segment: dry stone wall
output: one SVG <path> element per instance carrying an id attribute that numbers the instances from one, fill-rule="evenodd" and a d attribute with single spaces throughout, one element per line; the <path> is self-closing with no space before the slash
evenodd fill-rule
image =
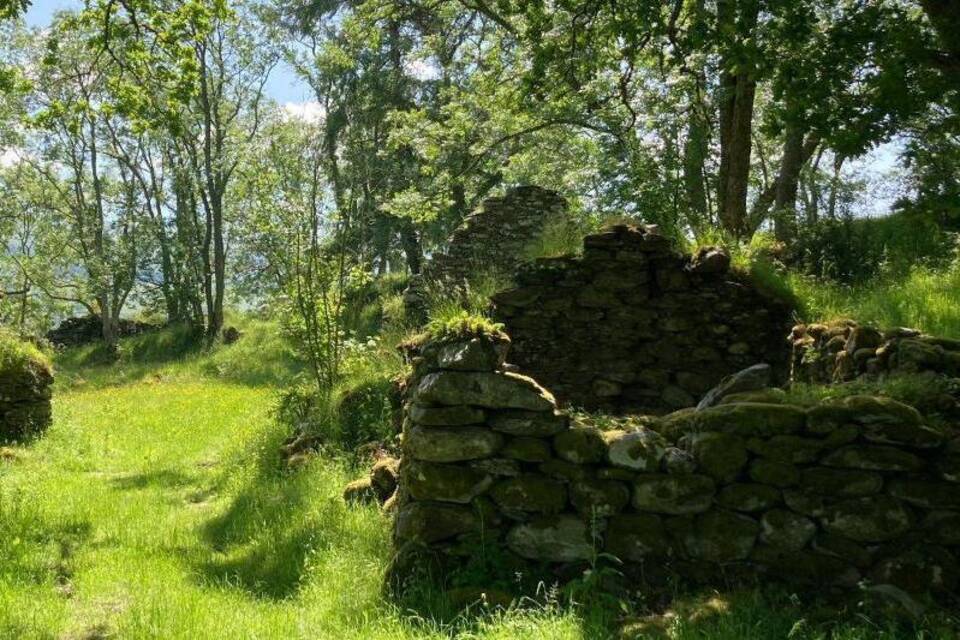
<path id="1" fill-rule="evenodd" d="M 815 586 L 853 587 L 861 581 L 894 585 L 912 591 L 956 591 L 960 530 L 960 442 L 926 425 L 917 410 L 889 399 L 861 396 L 807 408 L 782 403 L 782 393 L 734 394 L 705 410 L 685 409 L 649 422 L 622 420 L 609 431 L 572 424 L 546 389 L 504 363 L 509 342 L 505 336 L 478 336 L 452 342 L 425 344 L 413 353 L 414 370 L 407 387 L 394 535 L 397 552 L 392 578 L 399 582 L 423 558 L 446 571 L 493 547 L 521 566 L 547 568 L 556 576 L 571 575 L 602 551 L 620 558 L 627 574 L 647 583 L 666 583 L 669 576 L 706 583 L 756 577 Z"/>
<path id="2" fill-rule="evenodd" d="M 880 375 L 890 373 L 930 373 L 955 377 L 960 376 L 960 340 L 928 336 L 917 330 L 906 328 L 882 330 L 848 320 L 827 324 L 795 325 L 790 334 L 792 352 L 791 363 L 791 379 L 801 382 L 818 383 L 846 382 L 867 375 Z"/>
<path id="3" fill-rule="evenodd" d="M 792 323 L 790 306 L 763 294 L 746 277 L 731 270 L 729 257 L 718 249 L 704 248 L 695 255 L 682 255 L 654 227 L 617 226 L 606 232 L 585 237 L 583 256 L 542 259 L 521 269 L 516 278 L 518 286 L 494 296 L 495 314 L 513 340 L 512 361 L 548 386 L 562 404 L 619 413 L 660 413 L 694 405 L 697 398 L 728 375 L 760 361 L 769 362 L 779 382 L 787 378 L 790 353 L 784 339 Z"/>

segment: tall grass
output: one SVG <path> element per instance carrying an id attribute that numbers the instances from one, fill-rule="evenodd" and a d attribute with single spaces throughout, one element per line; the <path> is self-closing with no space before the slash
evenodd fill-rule
<path id="1" fill-rule="evenodd" d="M 884 277 L 863 285 L 842 285 L 819 279 L 795 275 L 789 277 L 790 286 L 805 305 L 804 318 L 810 321 L 825 321 L 848 318 L 882 327 L 910 327 L 943 337 L 960 338 L 960 264 L 956 263 L 947 268 L 938 270 L 925 267 L 914 267 L 904 278 Z"/>

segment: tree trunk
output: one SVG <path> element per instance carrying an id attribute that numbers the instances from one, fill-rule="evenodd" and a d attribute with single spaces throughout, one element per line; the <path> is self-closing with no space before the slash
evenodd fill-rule
<path id="1" fill-rule="evenodd" d="M 721 157 L 718 180 L 719 217 L 724 228 L 738 238 L 748 233 L 747 210 L 747 199 L 752 143 L 752 125 L 756 87 L 756 80 L 751 69 L 746 68 L 737 51 L 744 39 L 751 37 L 758 21 L 759 7 L 757 0 L 717 0 L 718 23 L 721 33 L 729 33 L 734 41 L 727 44 L 728 50 L 724 52 L 721 63 L 720 130 Z"/>
<path id="2" fill-rule="evenodd" d="M 789 241 L 794 236 L 796 223 L 796 204 L 799 174 L 804 162 L 804 127 L 794 122 L 789 122 L 786 128 L 784 144 L 780 168 L 776 182 L 774 201 L 774 219 L 775 235 L 778 240 Z"/>

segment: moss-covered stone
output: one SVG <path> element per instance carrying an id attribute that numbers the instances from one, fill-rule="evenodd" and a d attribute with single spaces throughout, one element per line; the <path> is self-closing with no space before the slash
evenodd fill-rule
<path id="1" fill-rule="evenodd" d="M 817 532 L 817 528 L 814 522 L 808 518 L 788 510 L 782 509 L 774 509 L 763 514 L 760 521 L 761 527 L 761 539 L 764 543 L 774 547 L 792 550 L 799 550 L 806 546 Z"/>
<path id="2" fill-rule="evenodd" d="M 470 461 L 468 466 L 472 469 L 497 477 L 513 477 L 521 474 L 521 464 L 516 460 L 500 457 L 494 457 Z"/>
<path id="3" fill-rule="evenodd" d="M 641 428 L 634 431 L 610 431 L 603 434 L 607 448 L 607 460 L 614 466 L 635 471 L 653 472 L 659 470 L 661 460 L 667 446 L 665 439 L 659 434 L 649 429 Z"/>
<path id="4" fill-rule="evenodd" d="M 713 432 L 706 432 L 687 435 L 681 440 L 682 444 L 689 448 L 694 455 L 699 470 L 720 482 L 729 482 L 735 479 L 740 473 L 748 459 L 747 450 L 743 439 L 727 433 Z"/>
<path id="5" fill-rule="evenodd" d="M 835 556 L 860 569 L 868 567 L 873 563 L 874 556 L 867 548 L 847 538 L 831 533 L 820 531 L 814 538 L 812 542 L 812 548 L 819 553 Z"/>
<path id="6" fill-rule="evenodd" d="M 734 483 L 721 488 L 717 496 L 717 501 L 721 506 L 735 511 L 752 512 L 765 510 L 779 504 L 782 500 L 780 491 L 774 487 L 762 484 L 746 483 Z"/>
<path id="7" fill-rule="evenodd" d="M 541 473 L 550 477 L 567 481 L 573 481 L 586 479 L 591 477 L 593 471 L 591 467 L 581 465 L 558 459 L 553 459 L 539 465 L 538 468 Z"/>
<path id="8" fill-rule="evenodd" d="M 772 578 L 789 583 L 804 585 L 837 585 L 850 588 L 856 586 L 861 577 L 859 571 L 838 557 L 806 550 L 793 550 L 767 545 L 757 545 L 749 559 L 767 568 L 769 574 Z"/>
<path id="9" fill-rule="evenodd" d="M 697 468 L 696 460 L 692 453 L 677 447 L 667 447 L 661 462 L 661 467 L 664 472 L 671 474 L 687 474 L 695 472 Z"/>
<path id="10" fill-rule="evenodd" d="M 498 451 L 503 444 L 504 436 L 485 428 L 473 427 L 442 428 L 436 427 L 419 427 L 415 426 L 405 432 L 402 443 L 404 453 L 414 459 L 435 462 L 452 462 L 477 459 L 489 457 Z"/>
<path id="11" fill-rule="evenodd" d="M 826 531 L 860 542 L 879 542 L 893 539 L 903 534 L 911 528 L 913 521 L 911 514 L 898 500 L 885 496 L 873 496 L 848 500 L 827 507 L 820 521 Z"/>
<path id="12" fill-rule="evenodd" d="M 770 437 L 797 433 L 803 429 L 806 421 L 805 410 L 791 405 L 763 403 L 739 403 L 717 406 L 695 413 L 694 428 L 700 431 L 715 431 L 745 437 Z"/>
<path id="13" fill-rule="evenodd" d="M 445 540 L 478 529 L 479 520 L 471 508 L 463 506 L 422 502 L 410 502 L 398 510 L 395 520 L 395 535 L 398 540 L 418 542 L 424 544 L 430 544 Z"/>
<path id="14" fill-rule="evenodd" d="M 594 554 L 594 545 L 589 527 L 581 518 L 570 515 L 554 515 L 535 518 L 529 522 L 516 525 L 508 533 L 506 539 L 508 548 L 519 556 L 532 560 L 551 562 L 570 562 L 589 560 Z"/>
<path id="15" fill-rule="evenodd" d="M 883 477 L 877 473 L 857 470 L 846 470 L 822 467 L 812 467 L 803 470 L 801 477 L 801 485 L 808 491 L 826 496 L 841 497 L 856 497 L 877 494 L 883 486 Z"/>
<path id="16" fill-rule="evenodd" d="M 937 544 L 956 546 L 960 546 L 960 511 L 930 511 L 919 526 L 927 539 Z"/>
<path id="17" fill-rule="evenodd" d="M 577 511 L 586 516 L 608 516 L 618 513 L 624 509 L 630 501 L 630 492 L 628 486 L 622 482 L 614 480 L 590 479 L 570 483 L 570 499 L 572 504 Z"/>
<path id="18" fill-rule="evenodd" d="M 564 414 L 554 411 L 499 410 L 501 411 L 490 412 L 487 424 L 494 430 L 510 435 L 536 437 L 550 437 L 568 429 L 568 419 Z"/>
<path id="19" fill-rule="evenodd" d="M 800 480 L 800 469 L 793 464 L 767 459 L 757 459 L 750 463 L 748 474 L 751 479 L 757 482 L 783 488 L 797 485 Z"/>
<path id="20" fill-rule="evenodd" d="M 783 462 L 796 464 L 813 462 L 817 460 L 824 446 L 823 440 L 791 435 L 775 436 L 769 439 L 755 438 L 747 438 L 746 445 L 748 450 L 759 456 Z"/>
<path id="21" fill-rule="evenodd" d="M 449 371 L 443 371 L 428 374 L 421 379 L 414 392 L 414 398 L 417 403 L 431 405 L 470 405 L 494 409 L 517 409 L 535 411 L 553 411 L 555 402 L 552 395 L 530 378 L 512 373 Z"/>
<path id="22" fill-rule="evenodd" d="M 523 475 L 518 477 L 504 480 L 496 484 L 490 491 L 490 495 L 496 504 L 507 512 L 514 511 L 534 513 L 558 513 L 564 509 L 567 499 L 567 491 L 563 483 L 540 475 Z"/>
<path id="23" fill-rule="evenodd" d="M 505 360 L 509 347 L 509 339 L 502 333 L 475 336 L 460 340 L 450 341 L 440 345 L 437 351 L 437 366 L 442 369 L 465 371 L 493 371 L 499 369 Z"/>
<path id="24" fill-rule="evenodd" d="M 634 482 L 633 505 L 637 510 L 677 515 L 699 513 L 709 509 L 716 489 L 711 477 L 696 474 L 682 475 L 652 474 L 643 474 Z"/>
<path id="25" fill-rule="evenodd" d="M 816 435 L 826 435 L 839 428 L 852 423 L 854 415 L 854 410 L 840 404 L 828 404 L 816 405 L 808 409 L 806 415 L 806 431 Z"/>
<path id="26" fill-rule="evenodd" d="M 688 527 L 678 527 L 679 521 L 671 521 L 671 532 L 679 536 L 688 555 L 692 558 L 719 563 L 726 563 L 746 559 L 750 554 L 755 544 L 759 530 L 759 524 L 754 520 L 746 516 L 718 509 L 714 509 L 695 518 L 692 525 Z"/>
<path id="27" fill-rule="evenodd" d="M 411 420 L 417 424 L 427 426 L 455 426 L 480 424 L 484 422 L 485 416 L 484 411 L 476 407 L 461 405 L 442 407 L 433 407 L 417 404 L 410 404 L 408 411 Z"/>
<path id="28" fill-rule="evenodd" d="M 960 509 L 960 488 L 953 484 L 931 480 L 909 479 L 898 478 L 891 481 L 888 488 L 888 492 L 895 497 L 913 505 L 929 509 Z"/>
<path id="29" fill-rule="evenodd" d="M 605 551 L 626 562 L 641 562 L 652 556 L 663 556 L 669 553 L 671 547 L 671 543 L 660 517 L 650 514 L 630 514 L 616 516 L 610 519 L 607 529 Z"/>
<path id="30" fill-rule="evenodd" d="M 915 408 L 887 397 L 863 395 L 857 395 L 844 398 L 838 403 L 849 410 L 853 421 L 864 425 L 887 424 L 920 426 L 923 422 L 922 416 Z"/>
<path id="31" fill-rule="evenodd" d="M 605 461 L 607 454 L 607 448 L 602 432 L 594 428 L 572 428 L 554 437 L 553 446 L 559 458 L 577 464 L 590 464 Z"/>
<path id="32" fill-rule="evenodd" d="M 788 398 L 787 394 L 783 389 L 775 388 L 767 388 L 758 390 L 735 393 L 725 396 L 717 403 L 720 405 L 746 403 L 781 404 L 786 402 Z"/>
<path id="33" fill-rule="evenodd" d="M 878 471 L 913 471 L 922 469 L 925 465 L 924 461 L 912 453 L 891 447 L 875 445 L 851 445 L 840 449 L 829 454 L 822 460 L 822 464 L 827 466 Z"/>
<path id="34" fill-rule="evenodd" d="M 917 546 L 880 560 L 870 573 L 871 580 L 877 583 L 894 585 L 911 593 L 926 593 L 930 591 L 953 592 L 958 584 L 958 566 L 955 556 L 945 549 L 930 545 Z"/>
<path id="35" fill-rule="evenodd" d="M 538 438 L 522 437 L 518 437 L 508 440 L 499 453 L 504 457 L 514 459 L 525 462 L 544 462 L 552 458 L 552 452 L 549 442 Z"/>
<path id="36" fill-rule="evenodd" d="M 402 472 L 404 485 L 411 496 L 418 500 L 449 502 L 467 504 L 490 487 L 494 477 L 481 471 L 460 465 L 452 465 L 415 461 L 409 461 L 404 464 Z"/>

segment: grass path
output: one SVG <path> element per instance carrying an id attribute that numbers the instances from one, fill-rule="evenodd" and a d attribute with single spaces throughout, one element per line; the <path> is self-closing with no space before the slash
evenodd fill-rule
<path id="1" fill-rule="evenodd" d="M 346 508 L 338 494 L 348 476 L 339 464 L 323 459 L 298 474 L 279 473 L 274 452 L 282 435 L 269 419 L 272 390 L 202 379 L 162 380 L 150 378 L 128 385 L 63 391 L 56 396 L 54 425 L 44 438 L 29 446 L 5 449 L 0 464 L 0 638 L 367 638 L 430 637 L 441 633 L 436 624 L 420 623 L 380 599 L 380 582 L 388 551 L 387 524 L 376 510 Z M 544 625 L 526 615 L 475 627 L 477 637 L 583 637 L 575 617 L 560 614 Z"/>

